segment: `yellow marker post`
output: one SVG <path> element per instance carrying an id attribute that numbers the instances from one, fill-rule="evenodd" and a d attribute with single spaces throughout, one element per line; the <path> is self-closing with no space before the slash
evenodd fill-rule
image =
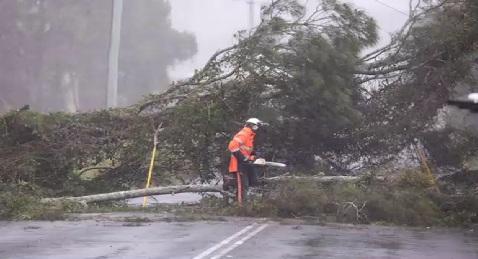
<path id="1" fill-rule="evenodd" d="M 156 153 L 157 147 L 159 142 L 158 139 L 158 135 L 161 129 L 162 123 L 156 128 L 154 135 L 154 145 L 151 158 L 148 174 L 146 186 L 145 189 L 149 188 L 151 181 L 154 164 Z M 143 203 L 143 207 L 146 207 L 147 203 L 147 196 L 144 196 Z"/>
<path id="2" fill-rule="evenodd" d="M 436 179 L 433 174 L 429 165 L 425 152 L 417 145 L 415 145 L 416 152 L 418 156 L 421 163 L 422 167 L 427 175 L 431 181 L 431 183 L 436 191 L 439 193 L 440 193 L 440 191 L 436 181 Z"/>
<path id="3" fill-rule="evenodd" d="M 155 144 L 153 148 L 151 160 L 149 168 L 147 180 L 146 187 L 145 187 L 146 189 L 149 188 L 152 176 L 152 174 L 154 163 L 156 151 L 156 146 Z M 147 196 L 144 196 L 143 205 L 143 207 L 146 207 L 147 203 Z"/>

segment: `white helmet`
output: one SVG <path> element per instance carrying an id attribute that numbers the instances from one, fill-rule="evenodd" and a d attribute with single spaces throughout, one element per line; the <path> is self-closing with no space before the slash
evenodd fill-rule
<path id="1" fill-rule="evenodd" d="M 260 126 L 261 125 L 264 123 L 260 120 L 256 118 L 250 118 L 245 122 L 247 123 Z"/>
<path id="2" fill-rule="evenodd" d="M 258 130 L 260 126 L 267 126 L 268 124 L 256 118 L 249 118 L 246 122 L 246 124 L 251 124 L 252 126 L 251 128 L 255 131 L 257 131 Z"/>

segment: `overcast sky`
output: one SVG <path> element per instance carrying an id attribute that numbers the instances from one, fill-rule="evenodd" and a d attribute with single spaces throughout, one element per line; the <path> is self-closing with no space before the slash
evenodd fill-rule
<path id="1" fill-rule="evenodd" d="M 175 80 L 191 76 L 195 68 L 200 68 L 215 51 L 229 46 L 234 43 L 233 34 L 239 30 L 248 28 L 249 18 L 249 7 L 247 3 L 250 0 L 169 0 L 172 8 L 171 15 L 171 20 L 173 27 L 181 31 L 187 31 L 196 35 L 198 46 L 198 52 L 195 57 L 190 60 L 180 63 L 170 70 L 171 78 Z M 346 2 L 353 3 L 357 8 L 366 10 L 368 14 L 376 19 L 379 26 L 379 32 L 382 39 L 380 44 L 384 44 L 389 38 L 389 34 L 399 29 L 407 18 L 409 0 L 347 0 Z M 270 2 L 270 0 L 255 0 L 255 24 L 259 22 L 260 5 L 264 3 Z M 310 3 L 318 0 L 309 0 Z"/>

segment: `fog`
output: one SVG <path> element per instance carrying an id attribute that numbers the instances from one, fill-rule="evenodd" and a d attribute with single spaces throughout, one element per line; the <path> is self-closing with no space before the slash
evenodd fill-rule
<path id="1" fill-rule="evenodd" d="M 0 113 L 29 104 L 32 109 L 44 112 L 61 111 L 76 112 L 105 108 L 112 11 L 112 1 L 41 0 L 33 1 L 0 1 Z M 139 1 L 124 1 L 118 71 L 118 105 L 124 106 L 133 104 L 141 100 L 144 95 L 164 91 L 172 80 L 179 80 L 192 75 L 195 69 L 199 69 L 213 53 L 234 43 L 234 32 L 248 29 L 250 16 L 248 0 L 143 0 Z M 348 2 L 366 11 L 377 20 L 380 30 L 381 41 L 378 46 L 385 44 L 389 39 L 389 35 L 400 27 L 407 18 L 408 0 L 354 0 Z M 254 26 L 260 22 L 260 7 L 271 1 L 255 0 L 253 8 Z M 316 0 L 301 1 L 308 6 L 315 6 Z"/>
<path id="2" fill-rule="evenodd" d="M 32 109 L 43 112 L 62 111 L 74 112 L 79 111 L 87 111 L 106 107 L 106 87 L 108 82 L 109 62 L 112 21 L 112 1 L 39 0 L 13 1 L 0 1 L 0 111 L 18 108 L 28 104 Z M 171 82 L 166 68 L 191 57 L 197 52 L 195 35 L 177 31 L 171 28 L 169 3 L 162 0 L 143 0 L 141 1 L 125 1 L 119 21 L 121 25 L 119 51 L 114 54 L 119 61 L 117 67 L 117 103 L 122 106 L 128 105 L 138 102 L 144 95 L 161 92 Z"/>

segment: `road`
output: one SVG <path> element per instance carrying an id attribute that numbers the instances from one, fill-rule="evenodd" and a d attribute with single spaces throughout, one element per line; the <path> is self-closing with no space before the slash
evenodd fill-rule
<path id="1" fill-rule="evenodd" d="M 441 259 L 478 258 L 478 233 L 469 230 L 410 228 L 373 226 L 333 225 L 310 225 L 293 222 L 283 223 L 266 219 L 232 218 L 216 221 L 170 222 L 153 220 L 145 222 L 143 213 L 124 221 L 107 217 L 95 217 L 97 220 L 61 221 L 50 222 L 44 221 L 0 222 L 0 259 L 21 258 L 89 258 L 94 259 L 121 258 L 192 258 L 196 259 L 209 258 L 428 258 Z"/>

